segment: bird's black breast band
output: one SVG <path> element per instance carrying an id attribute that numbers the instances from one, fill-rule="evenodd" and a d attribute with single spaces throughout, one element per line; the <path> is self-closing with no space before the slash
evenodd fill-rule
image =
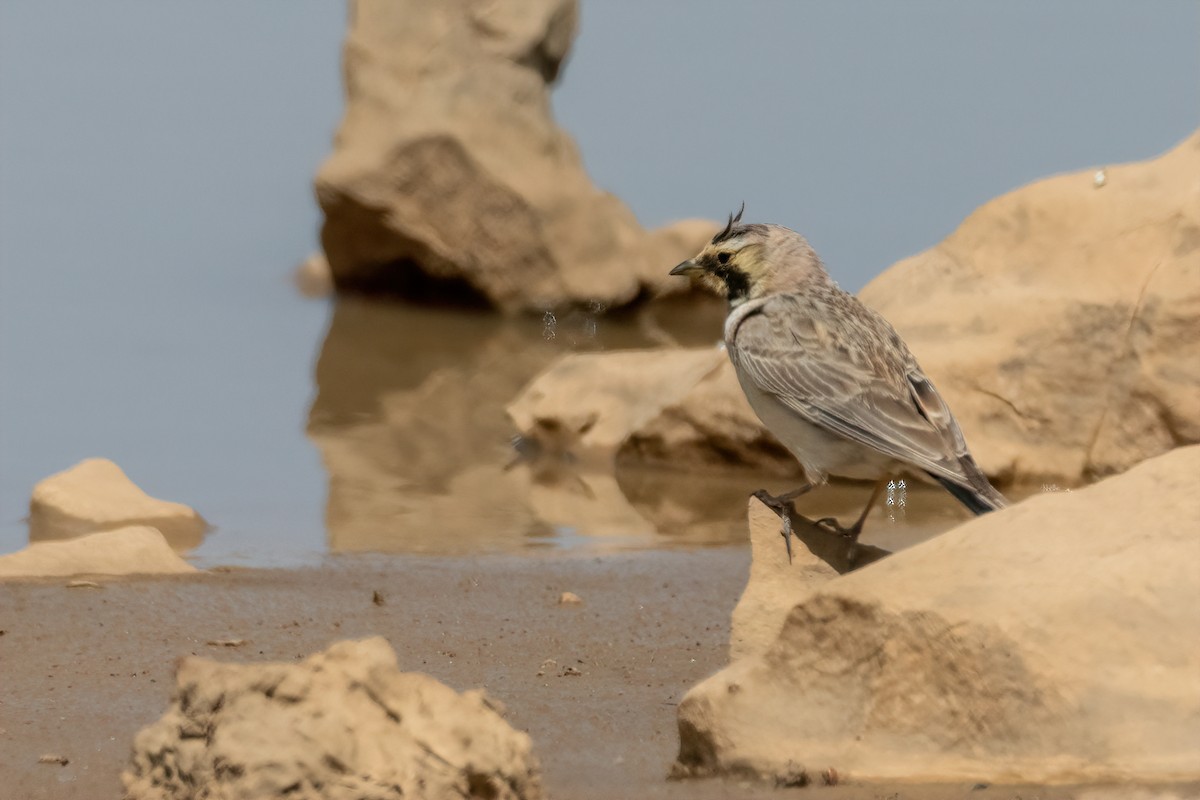
<path id="1" fill-rule="evenodd" d="M 728 298 L 731 302 L 744 299 L 749 295 L 750 288 L 748 276 L 742 271 L 734 267 L 723 265 L 717 265 L 712 273 L 724 282 L 727 288 Z"/>

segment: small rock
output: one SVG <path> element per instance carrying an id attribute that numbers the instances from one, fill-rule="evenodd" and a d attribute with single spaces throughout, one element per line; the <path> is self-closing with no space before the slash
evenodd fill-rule
<path id="1" fill-rule="evenodd" d="M 206 642 L 207 645 L 221 647 L 240 647 L 248 643 L 246 639 L 225 639 L 223 640 L 210 640 Z"/>
<path id="2" fill-rule="evenodd" d="M 12 577 L 60 577 L 84 574 L 100 575 L 171 574 L 192 573 L 198 571 L 173 551 L 158 529 L 144 526 L 133 526 L 88 535 L 66 541 L 52 541 L 34 542 L 21 551 L 0 557 L 0 579 Z"/>
<path id="3" fill-rule="evenodd" d="M 582 598 L 572 592 L 566 591 L 561 594 L 558 603 L 561 605 L 575 605 L 582 604 Z"/>
<path id="4" fill-rule="evenodd" d="M 376 590 L 372 594 L 372 600 L 373 604 L 377 606 L 382 606 L 386 604 L 386 600 L 383 594 L 380 591 Z"/>
<path id="5" fill-rule="evenodd" d="M 132 526 L 148 526 L 158 529 L 175 550 L 189 550 L 200 543 L 208 527 L 203 518 L 188 506 L 151 497 L 130 480 L 118 465 L 107 459 L 92 458 L 40 481 L 32 492 L 28 525 L 30 542 L 71 539 L 90 534 Z"/>
<path id="6" fill-rule="evenodd" d="M 797 788 L 809 786 L 810 780 L 809 775 L 803 766 L 789 762 L 787 768 L 775 777 L 775 784 L 777 788 Z"/>
<path id="7" fill-rule="evenodd" d="M 66 588 L 101 588 L 99 584 L 93 581 L 85 580 L 74 580 L 66 583 Z"/>
<path id="8" fill-rule="evenodd" d="M 835 786 L 839 784 L 840 779 L 838 771 L 834 767 L 830 767 L 822 772 L 822 780 L 825 786 Z"/>
<path id="9" fill-rule="evenodd" d="M 557 666 L 557 661 L 553 659 L 546 659 L 541 664 L 536 675 L 538 677 L 542 677 L 549 672 L 554 670 Z"/>
<path id="10" fill-rule="evenodd" d="M 65 756 L 53 754 L 45 754 L 38 758 L 38 763 L 47 764 L 57 764 L 61 766 L 65 766 L 69 764 L 69 759 Z"/>
<path id="11" fill-rule="evenodd" d="M 568 666 L 563 669 L 559 677 L 574 676 L 580 676 L 583 674 L 581 670 L 573 666 Z"/>
<path id="12" fill-rule="evenodd" d="M 330 296 L 333 292 L 334 288 L 332 276 L 328 262 L 323 253 L 314 253 L 302 262 L 293 273 L 293 282 L 303 296 L 316 299 Z"/>
<path id="13" fill-rule="evenodd" d="M 122 777 L 128 800 L 194 797 L 198 786 L 210 797 L 325 797 L 333 799 L 371 797 L 487 797 L 496 800 L 535 800 L 541 796 L 540 769 L 528 735 L 513 729 L 489 704 L 482 692 L 459 693 L 426 675 L 400 672 L 393 649 L 381 637 L 337 644 L 298 663 L 232 664 L 195 657 L 182 658 L 177 668 L 175 693 L 164 715 L 135 736 L 131 760 Z M 296 792 L 293 786 L 324 787 Z"/>

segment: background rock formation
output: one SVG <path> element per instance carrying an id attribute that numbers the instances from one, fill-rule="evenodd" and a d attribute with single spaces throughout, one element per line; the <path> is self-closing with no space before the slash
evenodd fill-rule
<path id="1" fill-rule="evenodd" d="M 1200 173 L 1200 136 L 1198 132 L 1158 159 L 1108 168 L 1100 179 L 1092 170 L 1039 181 L 983 205 L 939 246 L 895 265 L 864 288 L 861 298 L 888 318 L 904 337 L 952 407 L 978 460 L 989 475 L 1009 478 L 1077 481 L 1121 471 L 1144 459 L 1183 444 L 1200 442 Z"/>
<path id="2" fill-rule="evenodd" d="M 1200 468 L 1200 446 L 1176 449 L 1087 489 L 1036 496 L 841 577 L 821 581 L 790 612 L 767 651 L 745 657 L 691 690 L 679 707 L 680 770 L 687 775 L 750 771 L 766 777 L 789 776 L 801 765 L 867 780 L 1022 782 L 1162 781 L 1200 778 L 1195 752 L 1200 739 L 1200 644 L 1200 539 L 1200 498 L 1193 481 Z M 745 631 L 753 653 L 758 631 Z"/>
<path id="3" fill-rule="evenodd" d="M 131 766 L 122 776 L 129 800 L 181 800 L 194 797 L 317 800 L 386 800 L 392 798 L 487 798 L 497 800 L 534 800 L 541 796 L 539 767 L 526 734 L 512 730 L 481 691 L 460 694 L 427 675 L 400 672 L 394 652 L 383 638 L 338 643 L 298 664 L 226 664 L 191 656 L 178 665 L 176 693 L 165 716 L 137 734 Z"/>
<path id="4" fill-rule="evenodd" d="M 628 304 L 645 293 L 686 286 L 664 275 L 674 264 L 696 251 L 715 229 L 709 222 L 687 221 L 647 235 L 621 201 L 591 185 L 573 142 L 552 120 L 549 92 L 575 35 L 578 13 L 576 0 L 451 0 L 432 4 L 416 0 L 358 0 L 352 3 L 343 66 L 347 105 L 332 155 L 317 174 L 316 195 L 325 216 L 321 241 L 337 287 L 492 305 L 505 310 L 540 309 L 570 303 Z"/>

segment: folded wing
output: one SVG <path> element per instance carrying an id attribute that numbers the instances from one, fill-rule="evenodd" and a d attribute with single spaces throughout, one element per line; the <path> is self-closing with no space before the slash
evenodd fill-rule
<path id="1" fill-rule="evenodd" d="M 956 421 L 910 353 L 886 322 L 848 296 L 836 299 L 854 304 L 842 306 L 813 298 L 785 294 L 774 298 L 743 319 L 736 332 L 730 352 L 740 368 L 759 388 L 776 396 L 784 405 L 811 423 L 952 482 L 973 487 L 975 483 L 962 461 L 970 456 Z"/>

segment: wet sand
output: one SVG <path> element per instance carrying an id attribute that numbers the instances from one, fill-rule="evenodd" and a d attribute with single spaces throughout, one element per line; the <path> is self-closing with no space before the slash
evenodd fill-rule
<path id="1" fill-rule="evenodd" d="M 427 672 L 457 689 L 482 687 L 506 705 L 509 722 L 531 734 L 543 765 L 546 794 L 552 798 L 665 798 L 778 797 L 919 800 L 1076 797 L 1072 788 L 855 785 L 780 790 L 770 786 L 727 781 L 669 782 L 664 779 L 676 752 L 675 706 L 690 686 L 725 664 L 730 612 L 744 584 L 749 554 L 744 548 L 588 556 L 554 553 L 520 557 L 341 557 L 309 570 L 230 570 L 182 578 L 99 580 L 101 588 L 67 588 L 65 580 L 0 583 L 0 796 L 16 798 L 119 798 L 119 778 L 136 731 L 162 714 L 171 692 L 173 663 L 191 653 L 229 661 L 297 660 L 337 640 L 383 634 L 395 647 L 403 669 Z M 585 600 L 581 606 L 559 606 L 562 591 L 573 591 Z M 47 753 L 70 759 L 65 766 L 37 763 Z M 246 639 L 240 647 L 209 645 L 208 641 Z M 570 666 L 582 674 L 560 676 Z M 826 765 L 810 764 L 817 776 Z"/>

